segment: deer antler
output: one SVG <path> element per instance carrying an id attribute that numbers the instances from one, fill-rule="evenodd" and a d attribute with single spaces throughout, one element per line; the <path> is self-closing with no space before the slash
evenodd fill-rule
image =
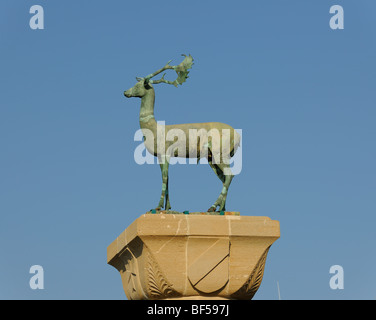
<path id="1" fill-rule="evenodd" d="M 147 80 L 148 81 L 152 84 L 154 84 L 165 83 L 174 85 L 176 88 L 179 84 L 181 85 L 185 82 L 188 77 L 189 72 L 188 69 L 192 68 L 193 62 L 193 58 L 191 55 L 187 56 L 183 54 L 184 58 L 184 59 L 179 65 L 175 66 L 171 66 L 170 64 L 171 60 L 162 68 L 149 75 L 144 78 L 135 78 L 139 81 L 143 79 Z M 163 74 L 162 78 L 158 80 L 149 80 L 152 78 L 166 70 L 170 70 L 171 69 L 175 70 L 178 75 L 177 79 L 173 81 L 169 81 L 164 79 L 165 74 Z"/>
<path id="2" fill-rule="evenodd" d="M 136 77 L 136 79 L 137 81 L 146 80 L 149 82 L 150 79 L 154 77 L 164 71 L 169 69 L 173 69 L 174 67 L 169 65 L 169 63 L 173 60 L 169 60 L 166 65 L 162 68 L 153 73 L 148 75 L 149 76 L 143 77 Z M 151 82 L 150 80 L 151 83 L 155 83 L 156 82 Z M 159 83 L 163 81 L 158 82 Z"/>
<path id="3" fill-rule="evenodd" d="M 162 68 L 151 74 L 145 77 L 146 79 L 150 79 L 154 77 L 164 71 L 169 69 L 173 69 L 174 67 L 169 65 L 169 63 L 173 60 L 169 60 L 171 61 L 168 61 L 166 65 Z"/>

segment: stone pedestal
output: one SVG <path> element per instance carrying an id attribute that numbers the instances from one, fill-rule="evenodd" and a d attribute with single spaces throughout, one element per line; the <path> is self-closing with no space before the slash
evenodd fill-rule
<path id="1" fill-rule="evenodd" d="M 120 272 L 124 290 L 128 299 L 142 300 L 163 299 L 252 299 L 261 284 L 268 250 L 273 243 L 280 235 L 279 222 L 266 217 L 234 216 L 226 216 L 214 215 L 208 216 L 168 214 L 145 214 L 134 221 L 107 249 L 107 262 Z"/>

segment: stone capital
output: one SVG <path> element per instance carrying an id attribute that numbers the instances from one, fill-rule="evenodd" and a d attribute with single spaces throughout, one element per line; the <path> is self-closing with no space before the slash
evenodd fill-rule
<path id="1" fill-rule="evenodd" d="M 144 214 L 137 219 L 110 244 L 107 249 L 107 262 L 120 272 L 124 290 L 128 299 L 142 300 L 163 299 L 252 299 L 261 284 L 267 255 L 269 248 L 280 236 L 279 222 L 266 217 L 239 216 L 159 214 Z"/>

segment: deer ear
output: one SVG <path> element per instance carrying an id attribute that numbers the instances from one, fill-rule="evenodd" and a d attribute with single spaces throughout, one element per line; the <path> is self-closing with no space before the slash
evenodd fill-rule
<path id="1" fill-rule="evenodd" d="M 150 84 L 150 82 L 149 78 L 146 78 L 144 81 L 144 85 L 145 89 L 149 89 L 152 88 Z"/>

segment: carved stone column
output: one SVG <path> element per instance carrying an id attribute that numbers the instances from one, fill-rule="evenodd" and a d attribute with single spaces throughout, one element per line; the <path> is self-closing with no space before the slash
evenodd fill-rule
<path id="1" fill-rule="evenodd" d="M 128 299 L 144 299 L 148 300 L 157 299 L 252 299 L 261 284 L 268 250 L 273 243 L 280 235 L 279 222 L 266 217 L 204 215 L 166 214 L 145 214 L 134 221 L 107 249 L 107 262 L 120 272 L 124 290 Z"/>

